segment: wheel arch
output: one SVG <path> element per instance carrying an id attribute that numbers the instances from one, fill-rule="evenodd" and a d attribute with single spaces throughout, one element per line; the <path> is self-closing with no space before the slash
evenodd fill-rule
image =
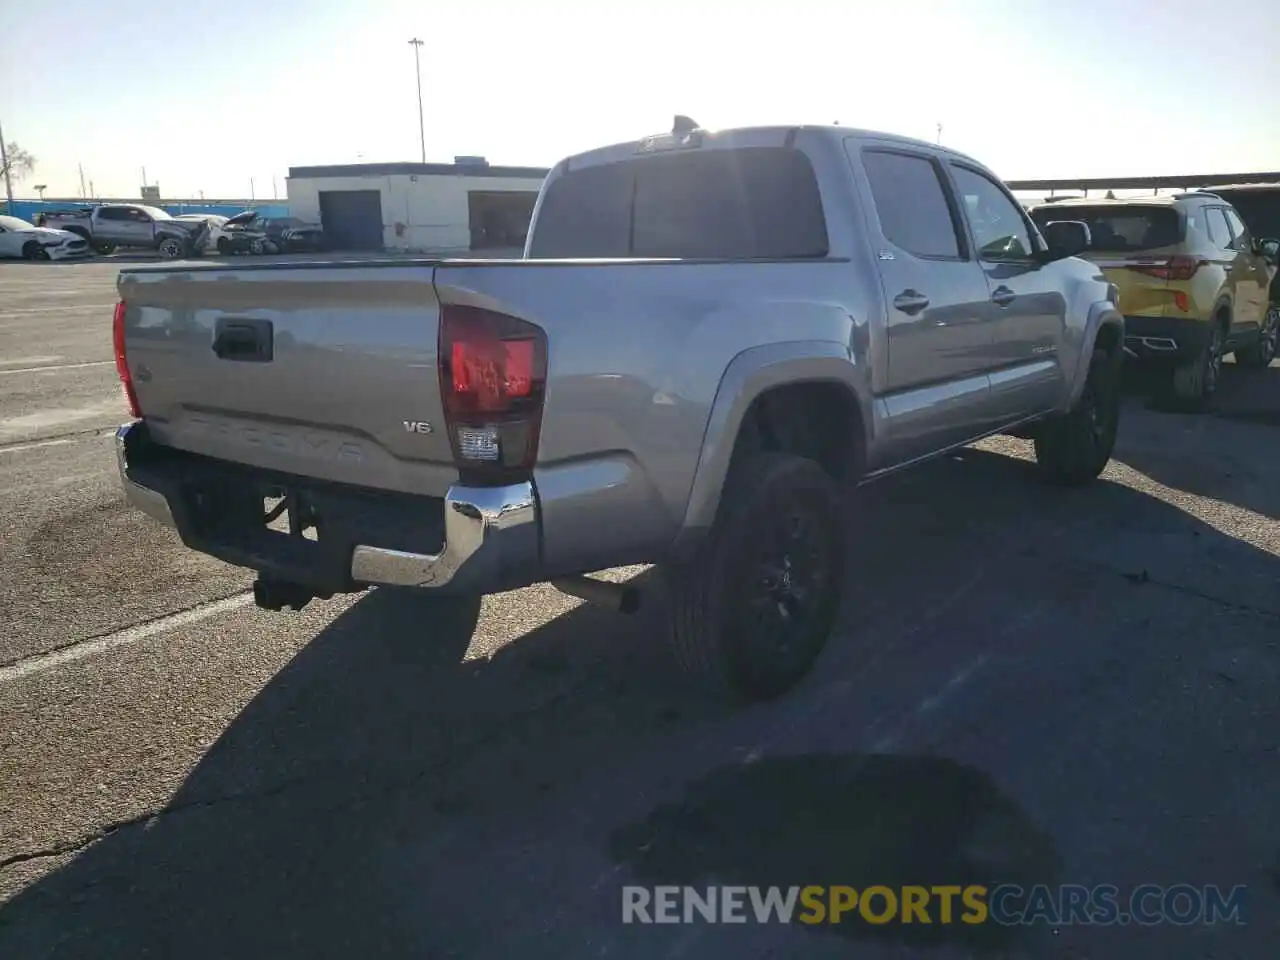
<path id="1" fill-rule="evenodd" d="M 1074 366 L 1069 380 L 1070 386 L 1062 410 L 1070 410 L 1076 405 L 1083 391 L 1089 372 L 1090 359 L 1095 349 L 1100 346 L 1118 358 L 1123 355 L 1124 318 L 1112 300 L 1100 300 L 1090 306 L 1079 342 L 1079 353 L 1074 358 Z"/>
<path id="2" fill-rule="evenodd" d="M 782 450 L 809 454 L 840 479 L 853 479 L 864 469 L 873 421 L 869 385 L 846 344 L 822 341 L 773 344 L 748 349 L 734 358 L 723 374 L 712 406 L 677 543 L 678 552 L 697 541 L 714 522 L 734 459 L 754 450 Z M 821 411 L 805 429 L 790 430 L 797 410 Z M 840 444 L 839 437 L 853 433 L 853 444 Z"/>

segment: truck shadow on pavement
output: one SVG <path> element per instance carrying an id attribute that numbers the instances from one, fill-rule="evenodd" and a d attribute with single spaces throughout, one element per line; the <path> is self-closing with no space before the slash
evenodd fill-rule
<path id="1" fill-rule="evenodd" d="M 665 652 L 662 583 L 652 572 L 641 575 L 652 594 L 635 619 L 580 606 L 482 658 L 460 659 L 467 646 L 484 648 L 486 620 L 472 643 L 477 603 L 448 604 L 394 591 L 374 591 L 337 616 L 249 703 L 196 765 L 165 810 L 111 828 L 102 839 L 20 894 L 0 914 L 0 957 L 178 957 L 577 956 L 617 940 L 611 956 L 652 956 L 671 948 L 672 927 L 622 927 L 621 886 L 628 883 L 844 884 L 1054 882 L 1062 866 L 1052 838 L 987 773 L 926 752 L 885 753 L 859 733 L 937 656 L 969 657 L 991 638 L 958 624 L 928 641 L 910 625 L 931 596 L 956 590 L 973 573 L 975 557 L 993 557 L 993 579 L 1012 570 L 1052 591 L 1062 576 L 1036 544 L 1070 555 L 1073 544 L 1113 535 L 1110 518 L 1119 512 L 1201 543 L 1229 538 L 1168 504 L 1114 482 L 1065 493 L 1035 480 L 1028 462 L 971 448 L 905 476 L 868 487 L 855 523 L 858 543 L 877 543 L 877 563 L 851 571 L 842 630 L 812 678 L 784 700 L 745 709 L 715 704 L 675 685 Z M 851 923 L 834 932 L 909 945 L 941 943 L 976 949 L 1008 945 L 1014 928 Z M 815 746 L 817 695 L 839 682 L 840 746 Z M 739 745 L 775 737 L 795 727 L 791 753 L 744 762 Z M 1275 558 L 1233 540 L 1241 563 L 1272 564 Z M 915 693 L 888 705 L 914 715 Z"/>

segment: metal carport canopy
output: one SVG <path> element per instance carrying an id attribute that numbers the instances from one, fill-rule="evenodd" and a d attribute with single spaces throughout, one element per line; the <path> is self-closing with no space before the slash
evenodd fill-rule
<path id="1" fill-rule="evenodd" d="M 1005 181 L 1010 190 L 1023 191 L 1092 190 L 1117 189 L 1133 190 L 1140 189 L 1184 188 L 1272 183 L 1280 183 L 1280 171 L 1248 173 L 1216 173 L 1191 175 L 1069 179 L 1021 180 Z"/>

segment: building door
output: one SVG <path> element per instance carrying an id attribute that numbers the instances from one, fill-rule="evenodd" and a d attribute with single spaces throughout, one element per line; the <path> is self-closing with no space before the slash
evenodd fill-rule
<path id="1" fill-rule="evenodd" d="M 384 248 L 383 230 L 382 195 L 377 189 L 356 191 L 322 191 L 318 194 L 322 226 L 330 249 L 357 251 L 376 251 Z"/>
<path id="2" fill-rule="evenodd" d="M 470 191 L 468 195 L 469 223 L 471 237 L 470 246 L 472 250 L 499 250 L 514 251 L 523 249 L 538 193 L 525 191 Z"/>

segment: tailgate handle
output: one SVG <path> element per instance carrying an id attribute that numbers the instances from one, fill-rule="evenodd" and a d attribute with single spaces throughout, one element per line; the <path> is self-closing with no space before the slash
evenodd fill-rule
<path id="1" fill-rule="evenodd" d="M 273 358 L 273 330 L 271 321 L 261 319 L 222 317 L 217 320 L 212 350 L 220 359 L 247 362 L 271 362 Z"/>

